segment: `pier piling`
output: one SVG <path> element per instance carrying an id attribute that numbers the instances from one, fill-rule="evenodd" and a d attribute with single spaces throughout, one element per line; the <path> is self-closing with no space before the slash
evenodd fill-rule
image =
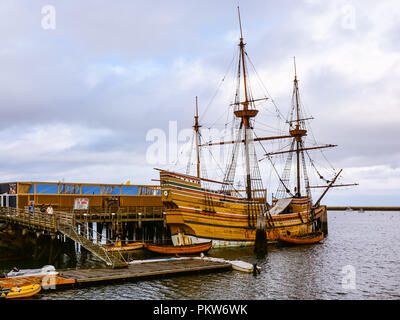
<path id="1" fill-rule="evenodd" d="M 257 215 L 256 228 L 255 246 L 254 251 L 256 253 L 267 253 L 267 241 L 266 224 L 264 215 L 260 214 L 261 215 Z"/>

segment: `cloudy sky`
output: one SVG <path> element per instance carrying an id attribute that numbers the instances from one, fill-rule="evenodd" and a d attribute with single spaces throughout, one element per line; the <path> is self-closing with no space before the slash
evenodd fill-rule
<path id="1" fill-rule="evenodd" d="M 236 54 L 239 35 L 236 7 L 240 5 L 247 51 L 260 79 L 275 103 L 285 115 L 290 105 L 293 75 L 293 55 L 296 59 L 302 100 L 309 115 L 313 115 L 312 132 L 318 142 L 338 144 L 325 154 L 334 169 L 344 169 L 342 182 L 358 182 L 359 186 L 332 190 L 324 202 L 331 205 L 400 205 L 400 155 L 398 138 L 400 134 L 400 6 L 397 0 L 369 1 L 364 0 L 242 1 L 107 1 L 3 0 L 0 4 L 0 135 L 0 181 L 54 181 L 116 183 L 152 184 L 157 177 L 154 167 L 174 168 L 173 162 L 155 163 L 148 155 L 156 134 L 164 131 L 167 141 L 174 141 L 171 130 L 184 137 L 192 125 L 195 96 L 199 97 L 201 120 L 205 128 L 212 125 L 223 127 L 230 101 L 225 98 L 232 92 L 229 71 Z M 265 111 L 275 108 L 270 99 Z M 168 144 L 165 152 L 177 153 Z M 263 178 L 267 180 L 271 173 L 263 172 Z"/>

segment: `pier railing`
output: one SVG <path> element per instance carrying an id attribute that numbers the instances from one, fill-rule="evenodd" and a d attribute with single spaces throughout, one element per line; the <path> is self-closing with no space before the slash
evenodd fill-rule
<path id="1" fill-rule="evenodd" d="M 99 242 L 101 235 L 89 228 L 84 228 L 86 232 L 82 232 L 77 228 L 74 213 L 55 211 L 51 214 L 46 213 L 36 209 L 32 211 L 9 207 L 0 207 L 0 220 L 16 224 L 37 230 L 63 234 L 76 242 L 102 260 L 108 265 L 114 267 L 119 267 L 128 265 L 120 252 L 108 252 Z M 87 234 L 95 235 L 94 240 L 91 237 L 87 238 Z M 111 245 L 116 244 L 112 241 L 108 240 Z"/>
<path id="2" fill-rule="evenodd" d="M 57 232 L 57 215 L 53 214 L 49 214 L 43 213 L 40 210 L 36 209 L 32 211 L 9 207 L 0 207 L 0 219 L 10 222 L 16 223 L 23 226 L 36 228 L 42 230 L 53 232 Z"/>

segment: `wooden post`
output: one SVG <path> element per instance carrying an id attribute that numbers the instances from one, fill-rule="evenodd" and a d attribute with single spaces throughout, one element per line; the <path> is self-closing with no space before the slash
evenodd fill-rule
<path id="1" fill-rule="evenodd" d="M 138 214 L 138 220 L 139 218 L 138 224 L 138 228 L 141 229 L 142 227 L 142 219 L 141 221 L 142 217 L 142 213 L 140 211 Z"/>
<path id="2" fill-rule="evenodd" d="M 116 232 L 116 224 L 115 213 L 113 212 L 111 213 L 112 219 L 111 227 L 112 231 L 112 234 L 110 238 L 112 238 L 112 240 L 115 240 Z"/>
<path id="3" fill-rule="evenodd" d="M 128 240 L 134 240 L 134 226 L 133 222 L 128 222 Z"/>
<path id="4" fill-rule="evenodd" d="M 87 224 L 88 228 L 88 238 L 89 240 L 93 240 L 93 224 L 92 222 L 88 222 Z"/>
<path id="5" fill-rule="evenodd" d="M 122 239 L 120 240 L 123 240 L 125 244 L 127 244 L 126 240 L 127 236 L 127 223 L 123 222 L 122 225 Z"/>
<path id="6" fill-rule="evenodd" d="M 34 260 L 37 260 L 38 256 L 39 242 L 39 237 L 41 236 L 41 232 L 36 231 L 38 232 L 34 233 L 36 234 L 35 243 L 33 257 L 34 255 Z"/>
<path id="7" fill-rule="evenodd" d="M 66 244 L 67 250 L 66 252 L 69 258 L 75 263 L 76 263 L 77 259 L 75 247 L 75 243 L 72 239 L 68 238 L 66 238 Z"/>
<path id="8" fill-rule="evenodd" d="M 325 207 L 320 219 L 321 219 L 321 230 L 324 234 L 325 238 L 328 234 L 328 220 L 326 207 Z"/>
<path id="9" fill-rule="evenodd" d="M 97 243 L 100 244 L 102 239 L 103 223 L 97 222 L 96 225 L 97 239 Z"/>
<path id="10" fill-rule="evenodd" d="M 48 264 L 52 264 L 53 262 L 54 243 L 55 241 L 55 234 L 51 234 L 50 239 L 50 244 L 48 260 Z"/>
<path id="11" fill-rule="evenodd" d="M 162 215 L 163 213 L 163 224 L 164 228 L 167 228 L 166 214 L 167 213 L 163 211 Z"/>
<path id="12" fill-rule="evenodd" d="M 267 240 L 266 225 L 265 216 L 262 214 L 258 214 L 257 217 L 256 228 L 255 247 L 254 252 L 257 253 L 267 253 Z"/>

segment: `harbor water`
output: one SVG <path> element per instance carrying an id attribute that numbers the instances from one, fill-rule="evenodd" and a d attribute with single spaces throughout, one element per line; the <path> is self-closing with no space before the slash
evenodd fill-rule
<path id="1" fill-rule="evenodd" d="M 154 278 L 59 290 L 44 290 L 33 298 L 35 299 L 102 300 L 108 299 L 127 300 L 173 300 L 177 299 L 202 300 L 226 299 L 230 300 L 303 299 L 309 300 L 318 299 L 328 300 L 349 299 L 400 299 L 400 212 L 387 212 L 329 211 L 328 216 L 329 236 L 319 244 L 313 245 L 284 247 L 272 246 L 268 248 L 268 254 L 264 256 L 255 256 L 252 248 L 211 249 L 208 255 L 232 260 L 237 259 L 256 264 L 262 268 L 261 273 L 257 275 L 242 273 L 234 270 L 214 273 L 206 273 Z M 0 272 L 8 271 L 15 265 L 26 268 L 39 267 L 26 261 L 0 262 Z M 89 259 L 79 267 L 88 267 L 98 264 L 94 259 Z M 143 258 L 145 253 L 137 252 L 135 258 Z M 68 265 L 56 267 L 72 267 Z"/>

